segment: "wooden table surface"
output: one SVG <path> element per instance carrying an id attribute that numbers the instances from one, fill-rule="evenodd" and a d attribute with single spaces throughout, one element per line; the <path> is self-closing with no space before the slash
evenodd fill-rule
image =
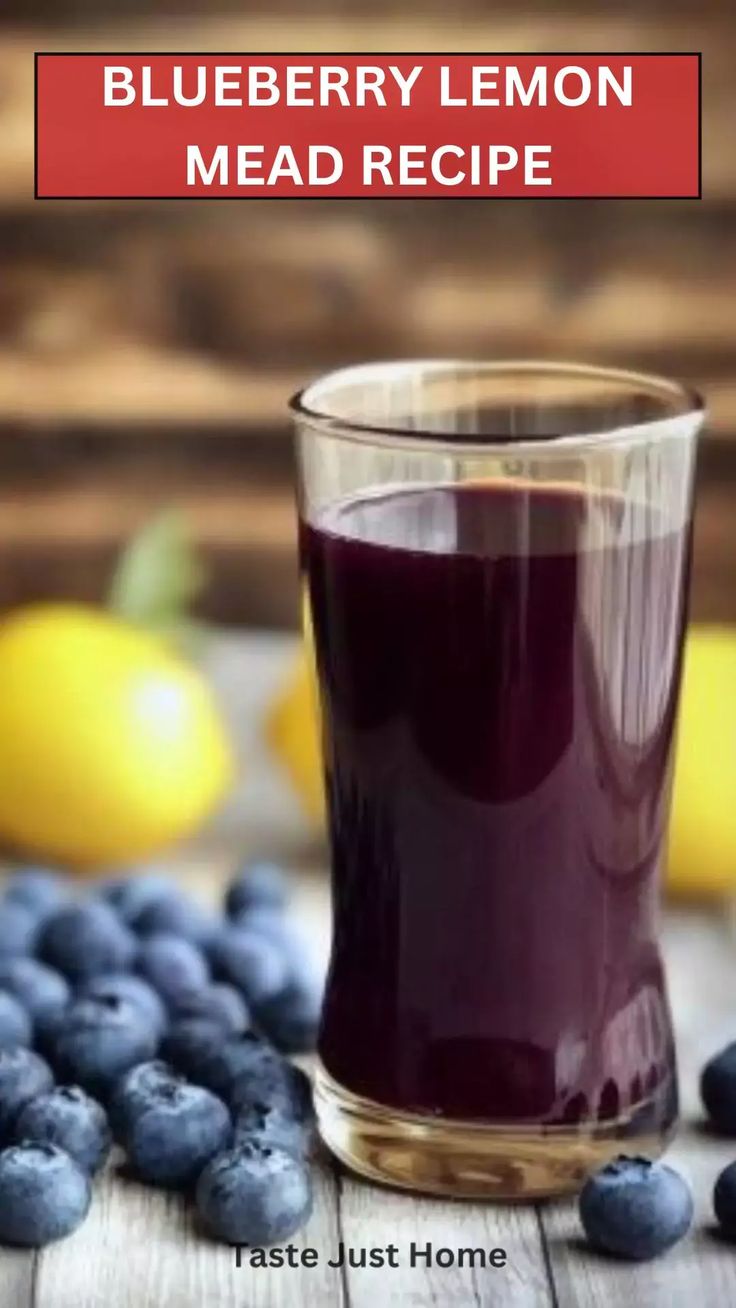
<path id="1" fill-rule="evenodd" d="M 447 1305 L 507 1308 L 724 1308 L 736 1304 L 736 1254 L 713 1235 L 711 1189 L 719 1169 L 736 1156 L 736 1146 L 710 1137 L 700 1126 L 696 1078 L 704 1057 L 736 1033 L 736 942 L 728 914 L 670 911 L 665 918 L 664 935 L 679 1046 L 684 1123 L 669 1158 L 690 1178 L 696 1197 L 696 1217 L 691 1235 L 663 1259 L 639 1267 L 606 1261 L 583 1247 L 574 1204 L 495 1205 L 416 1198 L 363 1183 L 322 1157 L 315 1168 L 316 1202 L 309 1224 L 292 1242 L 300 1249 L 317 1249 L 317 1267 L 262 1269 L 236 1265 L 234 1251 L 208 1241 L 196 1228 L 191 1207 L 178 1196 L 146 1188 L 120 1175 L 120 1159 L 114 1159 L 98 1183 L 89 1218 L 73 1236 L 38 1253 L 0 1249 L 0 1308 L 282 1308 L 443 1308 Z M 216 896 L 234 851 L 270 848 L 287 858 L 295 874 L 294 909 L 322 958 L 327 948 L 328 906 L 322 854 L 305 850 L 296 813 L 287 790 L 256 744 L 263 702 L 282 675 L 292 649 L 288 638 L 228 638 L 210 652 L 211 666 L 252 764 L 252 781 L 201 849 L 180 859 L 181 873 L 205 899 Z M 504 1270 L 408 1266 L 411 1241 L 446 1249 L 503 1247 L 508 1257 Z M 329 1268 L 340 1241 L 355 1247 L 399 1246 L 399 1268 Z"/>

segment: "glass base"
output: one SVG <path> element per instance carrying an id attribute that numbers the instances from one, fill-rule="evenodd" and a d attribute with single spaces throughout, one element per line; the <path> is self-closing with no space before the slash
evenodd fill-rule
<path id="1" fill-rule="evenodd" d="M 656 1158 L 664 1151 L 676 1127 L 674 1085 L 671 1081 L 619 1119 L 568 1126 L 493 1125 L 409 1114 L 354 1095 L 338 1084 L 320 1066 L 315 1079 L 315 1099 L 320 1133 L 326 1145 L 348 1168 L 379 1183 L 445 1197 L 524 1200 L 560 1196 L 578 1191 L 588 1175 L 622 1152 Z"/>

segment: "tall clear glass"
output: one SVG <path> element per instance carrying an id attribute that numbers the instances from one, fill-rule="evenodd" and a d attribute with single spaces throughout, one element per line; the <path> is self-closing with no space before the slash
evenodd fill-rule
<path id="1" fill-rule="evenodd" d="M 301 553 L 320 695 L 333 888 L 334 936 L 319 1045 L 318 1112 L 323 1139 L 350 1167 L 372 1178 L 420 1190 L 455 1195 L 538 1196 L 568 1191 L 622 1148 L 656 1156 L 676 1123 L 677 1095 L 672 1030 L 658 941 L 659 880 L 669 808 L 669 779 L 687 600 L 694 460 L 703 407 L 697 397 L 673 382 L 619 371 L 551 364 L 412 361 L 350 368 L 325 377 L 294 398 L 300 473 Z"/>

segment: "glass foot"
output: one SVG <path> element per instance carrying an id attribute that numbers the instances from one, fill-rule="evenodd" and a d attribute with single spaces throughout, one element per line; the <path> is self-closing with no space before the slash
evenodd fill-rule
<path id="1" fill-rule="evenodd" d="M 320 1066 L 316 1074 L 315 1097 L 320 1133 L 327 1147 L 350 1169 L 377 1182 L 425 1193 L 459 1198 L 530 1199 L 559 1196 L 579 1190 L 588 1175 L 622 1152 L 655 1158 L 664 1151 L 676 1127 L 675 1088 L 672 1080 L 620 1118 L 602 1123 L 597 1122 L 568 1126 L 491 1125 L 409 1114 L 354 1095 L 335 1082 Z"/>

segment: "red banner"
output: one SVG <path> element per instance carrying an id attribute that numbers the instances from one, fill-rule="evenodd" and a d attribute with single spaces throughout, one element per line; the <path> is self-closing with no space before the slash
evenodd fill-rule
<path id="1" fill-rule="evenodd" d="M 36 194 L 38 198 L 339 197 L 535 196 L 540 197 L 697 197 L 700 193 L 700 56 L 696 54 L 413 55 L 123 54 L 37 54 L 36 108 L 37 118 Z"/>

